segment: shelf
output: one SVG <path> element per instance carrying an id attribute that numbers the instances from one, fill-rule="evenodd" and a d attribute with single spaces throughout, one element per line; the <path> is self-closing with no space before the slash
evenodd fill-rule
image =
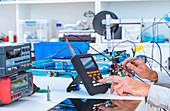
<path id="1" fill-rule="evenodd" d="M 14 5 L 16 4 L 16 1 L 1 1 L 0 4 L 5 5 L 9 5 L 7 4 L 11 5 L 9 4 Z"/>
<path id="2" fill-rule="evenodd" d="M 132 2 L 145 1 L 143 2 L 147 1 L 145 2 L 150 1 L 156 1 L 154 2 L 159 1 L 169 1 L 167 0 L 101 0 L 101 2 Z"/>
<path id="3" fill-rule="evenodd" d="M 87 3 L 92 2 L 93 3 L 96 1 L 94 0 L 47 0 L 49 1 L 45 0 L 41 0 L 43 1 L 1 1 L 0 4 L 47 4 L 60 3 Z"/>

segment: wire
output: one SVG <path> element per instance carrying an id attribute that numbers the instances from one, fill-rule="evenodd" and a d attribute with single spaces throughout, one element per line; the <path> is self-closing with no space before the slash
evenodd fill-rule
<path id="1" fill-rule="evenodd" d="M 102 55 L 108 59 L 109 60 L 111 59 L 109 58 L 103 54 L 101 53 L 97 50 L 91 46 L 85 41 L 79 37 L 78 36 L 74 36 L 86 43 L 88 46 L 101 55 Z M 127 41 L 131 43 L 133 43 L 135 51 L 134 53 L 133 51 L 133 58 L 135 55 L 136 49 L 136 45 L 134 44 L 135 43 L 129 40 L 124 40 L 126 41 L 123 41 L 119 43 L 113 47 L 112 52 L 113 52 L 115 47 L 118 45 Z M 139 36 L 140 36 L 148 29 L 154 25 L 163 23 L 161 22 L 160 21 L 164 18 L 161 18 L 157 23 L 153 24 L 145 29 L 145 31 L 144 29 L 142 33 L 141 31 L 141 33 L 137 38 L 138 40 Z M 113 60 L 113 59 L 112 58 L 112 60 Z"/>
<path id="2" fill-rule="evenodd" d="M 169 23 L 164 23 L 169 29 L 170 26 L 167 24 Z"/>
<path id="3" fill-rule="evenodd" d="M 164 66 L 161 66 L 163 65 L 159 63 L 159 62 L 152 58 L 147 56 L 143 55 L 144 56 L 147 58 L 148 58 L 154 61 L 162 67 L 169 76 L 170 76 L 169 72 L 168 72 Z"/>
<path id="4" fill-rule="evenodd" d="M 142 79 L 135 75 L 134 77 L 135 77 L 141 81 L 141 82 L 145 83 Z"/>
<path id="5" fill-rule="evenodd" d="M 164 66 L 161 66 L 163 65 L 159 63 L 159 62 L 152 58 L 145 55 L 142 55 L 145 57 L 150 59 L 154 61 L 162 67 L 168 75 L 169 77 L 170 75 L 169 73 Z M 124 65 L 119 68 L 119 70 L 123 70 L 121 69 L 126 70 L 124 68 L 127 64 L 132 62 L 138 59 L 139 58 L 141 57 L 138 57 L 128 62 Z"/>
<path id="6" fill-rule="evenodd" d="M 137 38 L 137 39 L 147 30 L 153 26 L 157 24 L 162 24 L 161 20 L 164 18 L 162 18 L 157 22 L 156 22 L 153 24 L 144 29 L 141 33 Z M 143 41 L 143 40 L 142 39 L 142 41 Z"/>
<path id="7" fill-rule="evenodd" d="M 145 55 L 141 55 L 143 56 L 150 59 L 154 61 L 162 67 L 169 76 L 170 76 L 169 72 L 168 72 L 164 66 L 161 66 L 163 65 L 159 63 L 159 62 L 152 58 Z M 124 65 L 119 68 L 119 70 L 121 69 L 125 69 L 123 68 L 129 63 L 133 62 L 139 58 L 141 57 L 136 57 L 136 58 L 128 62 Z"/>
<path id="8" fill-rule="evenodd" d="M 70 47 L 65 47 L 67 48 L 64 48 L 60 50 L 51 56 L 46 57 L 33 63 L 32 65 L 34 65 L 39 62 L 46 59 L 54 57 L 56 55 L 62 51 Z M 81 50 L 78 48 L 74 46 L 71 47 L 73 47 L 77 49 L 79 49 L 77 50 L 81 53 L 79 54 L 82 54 Z"/>
<path id="9" fill-rule="evenodd" d="M 114 52 L 115 47 L 116 47 L 120 44 L 125 42 L 129 42 L 133 44 L 134 46 L 135 51 L 134 53 L 132 49 L 133 54 L 133 58 L 135 56 L 136 48 L 136 47 L 135 43 L 129 40 L 125 40 L 125 41 L 120 42 L 117 44 L 112 48 L 112 52 Z"/>
<path id="10" fill-rule="evenodd" d="M 141 82 L 145 83 L 141 78 L 135 75 L 134 77 L 135 77 L 141 81 Z M 133 75 L 131 72 L 125 69 L 122 70 L 124 70 Z"/>
<path id="11" fill-rule="evenodd" d="M 101 53 L 90 45 L 85 41 L 79 37 L 78 36 L 74 36 L 81 40 L 87 45 L 95 51 L 101 55 L 105 57 L 109 60 L 112 60 L 110 58 Z"/>
<path id="12" fill-rule="evenodd" d="M 153 42 L 155 41 L 155 32 L 154 28 L 155 30 L 154 24 L 156 19 L 155 17 L 153 23 L 152 27 L 153 39 L 152 43 Z M 154 49 L 154 44 L 152 44 L 152 51 L 151 56 L 153 59 Z M 151 65 L 151 69 L 152 69 L 153 61 L 152 61 Z"/>
<path id="13" fill-rule="evenodd" d="M 47 74 L 48 76 L 47 67 L 51 67 L 56 65 L 54 65 L 45 66 L 45 64 L 50 63 L 56 62 L 54 61 L 52 62 L 47 62 L 43 63 L 43 66 L 46 72 L 46 76 Z M 71 77 L 74 81 L 74 77 L 70 74 L 58 74 L 56 71 L 55 74 L 56 72 L 58 76 L 57 77 L 60 75 L 64 75 L 62 76 L 66 75 L 71 76 Z"/>
<path id="14" fill-rule="evenodd" d="M 159 22 L 164 18 L 161 18 L 158 23 L 157 21 L 156 23 L 149 26 L 144 30 L 141 32 L 140 36 L 144 33 L 145 33 L 146 30 L 152 27 L 152 25 L 158 25 L 163 23 L 164 24 L 169 28 L 170 27 L 167 23 L 163 22 Z M 141 41 L 143 42 L 144 36 L 143 37 Z M 137 40 L 139 37 L 138 35 Z"/>
<path id="15" fill-rule="evenodd" d="M 165 111 L 166 111 L 163 107 L 162 109 Z"/>
<path id="16" fill-rule="evenodd" d="M 160 64 L 162 64 L 162 53 L 161 48 L 159 44 L 153 41 L 153 43 L 154 43 L 158 46 L 160 53 Z M 160 65 L 160 71 L 162 71 L 162 67 Z"/>
<path id="17" fill-rule="evenodd" d="M 146 59 L 148 63 L 149 67 L 150 69 L 151 67 L 149 60 Z"/>
<path id="18" fill-rule="evenodd" d="M 157 23 L 157 41 L 159 41 L 159 28 Z"/>
<path id="19" fill-rule="evenodd" d="M 124 68 L 128 63 L 132 63 L 133 62 L 139 58 L 141 57 L 136 57 L 136 58 L 128 62 L 124 65 L 119 68 L 119 71 L 121 69 L 125 70 L 129 73 L 132 74 L 132 73 L 125 69 Z M 142 79 L 136 76 L 135 75 L 136 78 L 140 80 L 140 81 L 145 83 Z"/>
<path id="20" fill-rule="evenodd" d="M 136 57 L 136 58 L 128 62 L 124 65 L 119 68 L 119 70 L 122 69 L 124 69 L 124 66 L 125 68 L 127 64 L 130 63 L 131 63 L 140 58 L 141 57 Z"/>
<path id="21" fill-rule="evenodd" d="M 141 37 L 141 42 L 143 42 L 144 37 L 146 33 L 146 31 L 142 32 L 144 33 L 142 39 Z M 145 25 L 143 23 L 143 27 L 145 30 Z M 141 35 L 142 37 L 142 34 Z"/>

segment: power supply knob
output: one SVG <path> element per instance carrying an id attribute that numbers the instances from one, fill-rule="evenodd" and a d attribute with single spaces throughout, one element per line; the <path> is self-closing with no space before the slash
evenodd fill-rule
<path id="1" fill-rule="evenodd" d="M 8 68 L 8 71 L 11 71 L 11 68 Z"/>
<path id="2" fill-rule="evenodd" d="M 17 67 L 12 67 L 12 70 L 17 70 Z"/>
<path id="3" fill-rule="evenodd" d="M 27 65 L 28 66 L 30 66 L 29 62 Z"/>

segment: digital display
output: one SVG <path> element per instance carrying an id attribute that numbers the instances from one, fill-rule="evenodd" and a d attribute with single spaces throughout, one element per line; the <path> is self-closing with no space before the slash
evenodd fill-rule
<path id="1" fill-rule="evenodd" d="M 6 52 L 6 59 L 16 58 L 17 57 L 21 57 L 21 50 L 19 49 L 17 50 L 15 50 Z"/>
<path id="2" fill-rule="evenodd" d="M 86 69 L 96 67 L 95 63 L 94 62 L 91 57 L 87 57 L 89 58 L 82 58 L 80 59 L 85 68 Z"/>
<path id="3" fill-rule="evenodd" d="M 20 79 L 14 80 L 12 82 L 12 89 L 13 89 L 24 86 L 28 84 L 27 78 L 25 77 Z"/>

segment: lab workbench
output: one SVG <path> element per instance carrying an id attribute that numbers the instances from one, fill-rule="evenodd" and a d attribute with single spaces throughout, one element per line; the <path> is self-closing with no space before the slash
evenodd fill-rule
<path id="1" fill-rule="evenodd" d="M 51 101 L 47 101 L 47 93 L 35 93 L 35 94 L 30 96 L 24 97 L 20 99 L 19 100 L 7 105 L 4 105 L 0 107 L 0 111 L 24 111 L 46 111 L 53 107 L 62 101 L 67 98 L 79 98 L 98 99 L 108 99 L 127 100 L 141 100 L 141 101 L 136 110 L 137 111 L 144 111 L 144 110 L 146 107 L 145 101 L 145 97 L 136 97 L 131 95 L 125 96 L 118 96 L 116 93 L 110 94 L 110 90 L 109 90 L 104 94 L 97 94 L 93 96 L 90 96 L 85 89 L 83 85 L 79 86 L 81 87 L 81 90 L 67 93 L 66 90 L 67 86 L 72 82 L 72 79 L 70 78 L 66 78 L 50 77 L 46 77 L 34 76 L 34 83 L 39 87 L 42 89 L 47 89 L 47 87 L 48 85 L 51 91 L 50 93 L 50 97 Z"/>

